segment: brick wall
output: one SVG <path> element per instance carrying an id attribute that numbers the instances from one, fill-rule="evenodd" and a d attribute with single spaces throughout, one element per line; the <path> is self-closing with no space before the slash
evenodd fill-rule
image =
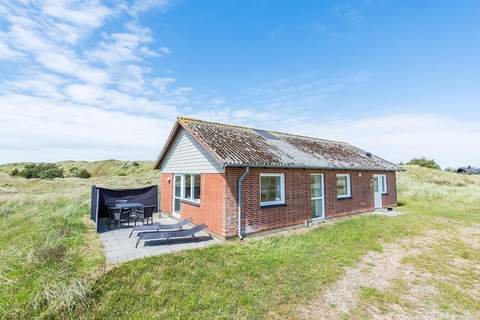
<path id="1" fill-rule="evenodd" d="M 252 168 L 243 183 L 242 222 L 244 232 L 249 233 L 304 223 L 305 220 L 311 220 L 310 177 L 311 173 L 324 173 L 325 215 L 327 219 L 373 210 L 374 205 L 373 192 L 373 174 L 387 173 L 388 193 L 382 196 L 383 206 L 396 206 L 396 176 L 394 172 L 348 171 L 295 169 L 264 169 Z M 200 205 L 195 205 L 185 202 L 181 203 L 181 218 L 192 217 L 195 224 L 205 223 L 210 231 L 223 237 L 232 237 L 237 235 L 237 182 L 245 168 L 227 168 L 225 174 L 201 174 L 201 198 Z M 274 207 L 260 207 L 259 177 L 261 172 L 285 173 L 285 205 Z M 173 175 L 168 173 L 161 176 L 161 212 L 172 213 L 172 191 Z M 337 199 L 336 190 L 336 173 L 349 173 L 351 181 L 351 197 L 346 199 Z M 171 179 L 169 184 L 167 178 Z"/>
<path id="2" fill-rule="evenodd" d="M 194 224 L 207 224 L 209 231 L 224 237 L 225 231 L 225 178 L 223 174 L 210 173 L 212 174 L 201 174 L 201 187 L 200 204 L 193 204 L 185 201 L 181 201 L 180 212 L 181 219 L 192 217 Z M 172 214 L 173 194 L 173 174 L 167 173 L 161 175 L 161 208 L 162 212 Z M 171 180 L 169 184 L 167 180 L 170 176 Z"/>
<path id="3" fill-rule="evenodd" d="M 373 180 L 373 173 L 366 171 L 332 171 L 324 171 L 325 187 L 325 200 L 326 218 L 331 218 L 344 216 L 355 213 L 370 211 L 374 209 Z M 351 188 L 351 198 L 337 198 L 336 187 L 336 174 L 350 174 Z"/>
<path id="4" fill-rule="evenodd" d="M 242 224 L 245 233 L 251 233 L 263 230 L 303 223 L 307 217 L 310 205 L 309 180 L 309 175 L 305 170 L 289 169 L 262 169 L 252 168 L 244 180 L 242 188 L 243 192 L 242 210 L 243 214 L 243 219 Z M 260 172 L 266 172 L 285 173 L 285 194 L 286 206 L 260 208 L 259 177 Z M 227 231 L 226 236 L 233 236 L 237 235 L 237 182 L 240 176 L 246 170 L 243 168 L 228 168 L 226 172 L 227 180 L 227 195 L 226 211 Z"/>
<path id="5" fill-rule="evenodd" d="M 394 172 L 386 172 L 387 178 L 387 194 L 382 195 L 382 205 L 385 207 L 392 207 L 397 205 L 397 201 L 396 182 L 396 173 Z"/>
<path id="6" fill-rule="evenodd" d="M 244 232 L 249 233 L 303 223 L 306 219 L 311 221 L 310 178 L 311 173 L 324 173 L 325 214 L 327 219 L 374 210 L 373 185 L 373 174 L 380 174 L 385 172 L 357 171 L 315 170 L 303 169 L 264 169 L 252 168 L 243 183 L 242 224 Z M 260 207 L 259 177 L 261 172 L 285 173 L 285 205 L 273 207 Z M 240 176 L 245 170 L 244 168 L 228 168 L 226 172 L 226 215 L 225 219 L 226 227 L 225 237 L 237 236 L 237 182 Z M 336 173 L 349 173 L 351 181 L 351 198 L 337 199 L 336 190 Z M 383 206 L 392 206 L 396 205 L 395 173 L 387 173 L 388 189 L 389 193 L 383 196 Z"/>
<path id="7" fill-rule="evenodd" d="M 172 196 L 173 189 L 172 184 L 174 183 L 173 178 L 173 174 L 169 173 L 162 173 L 160 177 L 160 208 L 161 212 L 172 214 L 172 207 L 173 203 Z"/>

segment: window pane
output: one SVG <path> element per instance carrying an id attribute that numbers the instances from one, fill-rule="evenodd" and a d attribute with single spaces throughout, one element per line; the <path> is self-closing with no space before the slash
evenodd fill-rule
<path id="1" fill-rule="evenodd" d="M 374 192 L 379 192 L 379 177 L 377 176 L 378 177 L 374 177 Z"/>
<path id="2" fill-rule="evenodd" d="M 347 195 L 348 194 L 347 183 L 347 177 L 345 176 L 337 176 L 337 196 Z"/>
<path id="3" fill-rule="evenodd" d="M 315 200 L 311 200 L 312 216 L 314 218 L 323 217 L 323 212 L 322 199 L 317 199 Z"/>
<path id="4" fill-rule="evenodd" d="M 322 197 L 323 193 L 322 189 L 322 185 L 321 180 L 322 182 L 322 176 L 318 175 L 311 175 L 310 179 L 311 191 L 311 197 L 313 198 L 318 197 Z"/>
<path id="5" fill-rule="evenodd" d="M 174 203 L 174 212 L 179 212 L 180 210 L 180 204 L 181 206 L 180 198 L 175 198 Z"/>
<path id="6" fill-rule="evenodd" d="M 200 200 L 200 196 L 201 176 L 199 175 L 193 175 L 194 181 L 194 200 Z"/>
<path id="7" fill-rule="evenodd" d="M 277 201 L 281 201 L 281 196 L 280 177 L 278 176 L 263 176 L 259 179 L 261 179 L 261 202 Z"/>
<path id="8" fill-rule="evenodd" d="M 185 188 L 184 197 L 188 199 L 191 199 L 191 174 L 186 174 L 185 177 Z"/>
<path id="9" fill-rule="evenodd" d="M 382 178 L 383 183 L 382 184 L 382 188 L 383 186 L 382 192 L 385 193 L 387 192 L 387 180 L 386 175 L 383 175 Z"/>
<path id="10" fill-rule="evenodd" d="M 181 178 L 183 177 L 179 176 L 175 176 L 175 196 L 180 197 L 181 195 Z"/>

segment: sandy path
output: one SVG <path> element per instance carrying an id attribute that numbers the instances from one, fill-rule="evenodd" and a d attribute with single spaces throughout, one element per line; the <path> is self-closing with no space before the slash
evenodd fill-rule
<path id="1" fill-rule="evenodd" d="M 378 319 L 423 319 L 452 318 L 449 314 L 440 311 L 430 305 L 418 305 L 421 298 L 435 293 L 435 288 L 428 286 L 423 282 L 431 276 L 424 272 L 420 272 L 411 265 L 402 263 L 402 259 L 408 256 L 421 254 L 432 245 L 447 240 L 451 236 L 448 232 L 430 231 L 422 236 L 401 240 L 385 245 L 382 252 L 370 252 L 354 267 L 347 269 L 343 277 L 324 291 L 323 295 L 308 305 L 300 308 L 299 315 L 301 319 L 351 319 L 350 313 L 358 306 L 359 296 L 362 287 L 374 288 L 380 290 L 391 288 L 393 279 L 401 279 L 409 283 L 409 295 L 401 298 L 406 302 L 413 304 L 418 312 L 416 315 L 406 314 L 399 306 L 394 314 L 383 314 L 369 311 L 371 318 Z M 480 237 L 471 235 L 480 235 L 480 227 L 470 227 L 460 230 L 462 240 L 473 246 L 479 245 Z M 419 281 L 424 284 L 418 285 Z"/>

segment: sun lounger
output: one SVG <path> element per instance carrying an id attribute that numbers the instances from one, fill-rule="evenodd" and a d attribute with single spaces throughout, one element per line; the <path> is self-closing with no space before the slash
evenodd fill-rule
<path id="1" fill-rule="evenodd" d="M 206 224 L 201 224 L 193 227 L 194 228 L 184 230 L 168 231 L 163 231 L 147 232 L 139 234 L 135 247 L 137 248 L 140 241 L 143 240 L 144 242 L 154 240 L 159 240 L 166 239 L 168 244 L 170 239 L 175 238 L 186 238 L 190 237 L 195 240 L 197 240 L 194 234 L 206 229 Z"/>
<path id="2" fill-rule="evenodd" d="M 146 225 L 141 225 L 133 227 L 129 236 L 130 238 L 134 231 L 135 232 L 141 233 L 148 232 L 152 232 L 164 230 L 182 230 L 184 226 L 192 222 L 192 218 L 190 216 L 190 218 L 182 220 L 180 222 L 172 224 L 162 224 L 158 222 Z"/>

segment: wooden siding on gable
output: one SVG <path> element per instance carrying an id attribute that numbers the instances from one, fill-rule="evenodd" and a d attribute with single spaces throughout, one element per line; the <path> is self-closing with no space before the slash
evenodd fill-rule
<path id="1" fill-rule="evenodd" d="M 224 169 L 205 149 L 205 148 L 198 143 L 185 129 L 181 128 L 178 133 L 165 158 L 160 169 L 161 173 L 223 173 Z"/>

